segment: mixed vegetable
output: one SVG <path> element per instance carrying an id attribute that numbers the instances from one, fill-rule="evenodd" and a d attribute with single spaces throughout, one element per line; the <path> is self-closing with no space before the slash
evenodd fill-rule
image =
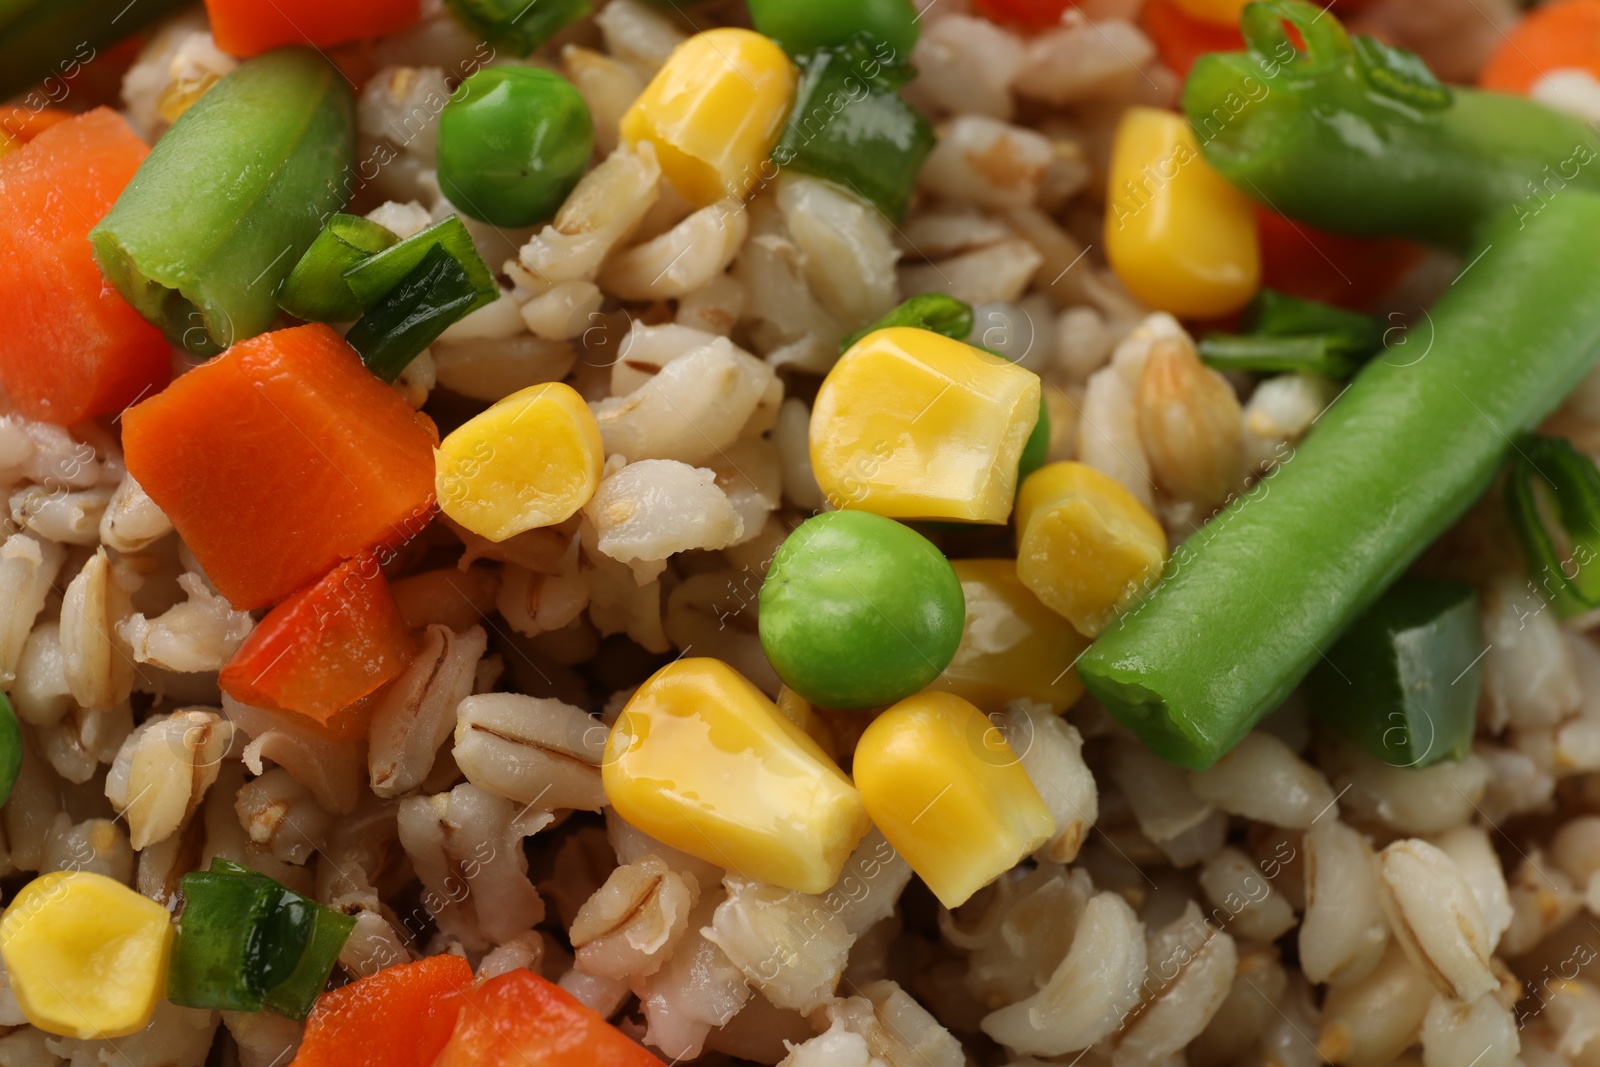
<path id="1" fill-rule="evenodd" d="M 1538 63 L 1503 51 L 1479 89 L 1443 85 L 1420 59 L 1299 0 L 1151 0 L 1143 22 L 1170 69 L 1186 75 L 1182 112 L 1134 106 L 1120 117 L 1106 163 L 1103 254 L 1132 298 L 1206 329 L 1196 352 L 1154 335 L 1136 388 L 1239 408 L 1235 385 L 1279 374 L 1343 391 L 1291 453 L 1252 467 L 1240 442 L 1203 463 L 1186 426 L 1169 426 L 1149 476 L 1186 522 L 1158 513 L 1143 487 L 1056 447 L 1078 405 L 985 332 L 981 310 L 942 292 L 874 303 L 784 373 L 816 386 L 801 436 L 822 505 L 761 562 L 754 665 L 693 654 L 663 661 L 611 713 L 604 742 L 572 742 L 599 769 L 607 804 L 630 825 L 686 855 L 788 892 L 825 894 L 875 828 L 948 909 L 960 905 L 1057 835 L 1059 818 L 993 716 L 1024 697 L 1060 714 L 1086 691 L 1161 758 L 1195 771 L 1210 767 L 1298 688 L 1326 727 L 1397 768 L 1464 757 L 1475 733 L 1482 639 L 1475 587 L 1408 574 L 1424 551 L 1495 487 L 1540 594 L 1564 618 L 1600 609 L 1600 469 L 1567 440 L 1533 433 L 1600 358 L 1600 135 L 1525 96 Z M 712 231 L 761 225 L 745 203 L 772 184 L 819 179 L 850 209 L 903 223 L 941 136 L 908 97 L 920 18 L 907 0 L 749 0 L 750 24 L 690 35 L 603 129 L 594 99 L 543 65 L 491 65 L 460 78 L 438 112 L 437 182 L 450 208 L 406 233 L 354 213 L 358 121 L 346 47 L 414 24 L 418 0 L 206 0 L 213 39 L 238 64 L 198 94 L 151 147 L 114 111 L 21 110 L 0 122 L 0 285 L 12 317 L 0 339 L 0 383 L 18 412 L 63 426 L 113 416 L 128 470 L 231 608 L 258 616 L 217 677 L 225 696 L 324 741 L 361 744 L 385 689 L 418 664 L 418 629 L 396 597 L 396 563 L 432 522 L 448 523 L 470 545 L 503 545 L 572 521 L 590 522 L 629 413 L 645 405 L 700 432 L 667 392 L 589 403 L 582 374 L 513 387 L 473 409 L 416 410 L 397 387 L 434 344 L 543 301 L 604 331 L 600 250 L 585 278 L 545 277 L 529 258 L 488 263 L 479 227 L 528 231 L 581 260 L 594 233 L 563 215 L 588 198 L 598 145 L 653 174 Z M 0 919 L 0 957 L 24 1017 L 49 1034 L 118 1038 L 146 1027 L 158 1002 L 307 1020 L 295 1065 L 653 1065 L 661 1062 L 568 992 L 521 966 L 479 982 L 463 958 L 433 955 L 327 990 L 356 919 L 218 856 L 182 878 L 176 913 L 105 876 L 57 871 L 24 885 Z M 181 6 L 146 0 L 119 26 L 93 3 L 0 2 L 0 78 L 17 90 L 50 74 L 68 28 L 92 50 Z M 1423 253 L 1416 241 L 1464 253 L 1467 266 L 1430 310 L 1427 352 L 1387 348 L 1389 321 L 1364 313 Z M 511 56 L 530 55 L 591 10 L 588 0 L 448 0 L 460 25 Z M 1535 12 L 1518 32 L 1529 53 L 1557 55 L 1578 28 L 1600 26 L 1597 4 L 1574 0 Z M 1065 0 L 977 0 L 991 19 L 1036 30 L 1062 21 Z M 726 338 L 713 377 L 754 411 L 772 395 L 773 369 L 750 387 Z M 10 702 L 0 695 L 0 804 L 19 778 L 24 740 Z M 705 448 L 707 482 L 744 480 L 733 435 Z M 621 345 L 607 365 L 611 380 L 669 373 Z M 677 232 L 649 220 L 653 199 L 617 226 L 653 245 Z M 674 503 L 659 494 L 604 501 L 608 522 Z M 816 709 L 861 713 L 852 745 Z M 542 586 L 525 597 L 530 612 L 560 601 Z M 659 279 L 708 241 L 686 241 Z M 655 555 L 629 561 L 642 587 Z"/>

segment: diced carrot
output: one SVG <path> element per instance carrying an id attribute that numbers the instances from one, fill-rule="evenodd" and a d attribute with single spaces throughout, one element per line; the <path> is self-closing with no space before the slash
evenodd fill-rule
<path id="1" fill-rule="evenodd" d="M 169 388 L 125 413 L 123 442 L 127 468 L 172 522 L 218 589 L 239 609 L 267 607 L 373 546 L 394 545 L 415 536 L 431 520 L 434 502 L 433 424 L 419 416 L 362 365 L 354 350 L 328 325 L 315 324 L 259 335 L 175 380 Z"/>
<path id="2" fill-rule="evenodd" d="M 87 231 L 107 213 L 149 151 L 116 112 L 101 108 L 43 130 L 30 142 L 0 158 L 0 290 L 4 320 L 0 330 L 0 384 L 24 415 L 63 424 L 117 411 L 170 378 L 169 347 L 159 330 L 145 322 L 103 279 L 91 256 Z"/>
<path id="3" fill-rule="evenodd" d="M 1479 74 L 1479 83 L 1483 88 L 1517 94 L 1526 94 L 1546 75 L 1561 69 L 1577 69 L 1600 79 L 1600 0 L 1560 0 L 1533 9 L 1502 39 Z"/>
<path id="4" fill-rule="evenodd" d="M 528 970 L 514 970 L 498 976 L 465 995 L 470 1004 L 461 1013 L 453 1035 L 436 1060 L 433 1067 L 663 1067 L 662 1061 L 622 1034 L 599 1015 L 553 983 Z"/>
<path id="5" fill-rule="evenodd" d="M 0 108 L 0 132 L 20 143 L 28 143 L 47 129 L 73 118 L 72 114 L 60 109 L 46 107 L 37 109 L 23 106 Z"/>
<path id="6" fill-rule="evenodd" d="M 1148 0 L 1140 16 L 1140 26 L 1153 43 L 1162 62 L 1181 78 L 1186 78 L 1195 60 L 1205 53 L 1224 51 L 1242 51 L 1246 46 L 1237 25 L 1220 25 L 1199 19 L 1182 10 L 1173 0 Z"/>
<path id="7" fill-rule="evenodd" d="M 420 0 L 273 0 L 268 4 L 258 0 L 205 0 L 213 36 L 219 49 L 239 57 L 253 56 L 279 46 L 309 44 L 323 48 L 353 40 L 374 37 L 398 31 L 416 22 L 420 14 Z"/>
<path id="8" fill-rule="evenodd" d="M 1262 286 L 1304 299 L 1315 300 L 1365 312 L 1393 287 L 1399 279 L 1417 263 L 1424 251 L 1418 245 L 1398 239 L 1356 237 L 1326 233 L 1258 206 L 1257 217 L 1261 246 Z"/>
<path id="9" fill-rule="evenodd" d="M 388 583 L 372 553 L 366 553 L 336 567 L 320 580 L 292 595 L 267 613 L 219 674 L 221 690 L 242 703 L 300 713 L 323 725 L 401 673 L 414 652 Z"/>
<path id="10" fill-rule="evenodd" d="M 454 955 L 440 955 L 389 967 L 322 996 L 309 1016 L 299 1050 L 290 1067 L 429 1067 L 450 1038 L 460 1007 L 460 995 L 470 989 L 474 977 L 468 962 Z"/>

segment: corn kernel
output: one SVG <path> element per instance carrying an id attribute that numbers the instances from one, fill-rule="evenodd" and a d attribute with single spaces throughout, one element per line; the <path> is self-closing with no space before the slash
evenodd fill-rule
<path id="1" fill-rule="evenodd" d="M 24 886 L 0 919 L 0 950 L 14 995 L 28 1023 L 48 1033 L 84 1039 L 114 1038 L 142 1031 L 166 991 L 166 967 L 173 929 L 167 909 L 108 877 L 92 873 L 63 871 L 43 875 Z"/>
<path id="2" fill-rule="evenodd" d="M 747 29 L 723 28 L 697 34 L 681 44 L 621 119 L 621 138 L 630 145 L 649 140 L 654 146 L 664 174 L 680 193 L 699 208 L 725 198 L 745 199 L 777 175 L 770 156 L 794 102 L 799 75 L 785 53 L 771 39 Z"/>
<path id="3" fill-rule="evenodd" d="M 1239 25 L 1243 7 L 1250 0 L 1174 0 L 1175 4 L 1185 13 L 1198 20 L 1215 25 L 1233 28 Z"/>
<path id="4" fill-rule="evenodd" d="M 810 453 L 817 480 L 830 504 L 837 508 L 854 508 L 897 519 L 946 519 L 1003 524 L 1010 514 L 1015 493 L 1018 461 L 1039 417 L 1041 385 L 1037 376 L 1001 358 L 923 329 L 892 328 L 874 332 L 850 348 L 829 373 L 817 396 L 810 424 Z"/>
<path id="5" fill-rule="evenodd" d="M 822 893 L 836 881 L 849 854 L 869 828 L 858 791 L 813 739 L 780 712 L 773 702 L 734 669 L 713 658 L 680 659 L 657 672 L 631 698 L 607 741 L 602 775 L 607 799 L 625 821 L 675 848 L 746 877 L 806 893 Z"/>
<path id="6" fill-rule="evenodd" d="M 437 494 L 442 511 L 464 528 L 497 542 L 538 527 L 560 524 L 586 505 L 597 489 L 604 458 L 600 432 L 594 416 L 577 391 L 562 383 L 544 383 L 512 394 L 452 432 L 435 451 Z"/>
<path id="7" fill-rule="evenodd" d="M 1092 468 L 1074 461 L 1047 465 L 1025 480 L 1017 501 L 1018 556 L 1016 565 L 1018 577 L 1044 604 L 1067 619 L 1082 634 L 1093 639 L 1159 577 L 1167 552 L 1166 536 L 1160 524 L 1119 482 Z"/>
<path id="8" fill-rule="evenodd" d="M 964 595 L 966 607 L 964 633 L 954 658 L 930 688 L 960 696 L 986 711 L 999 711 L 1010 701 L 1024 697 L 1064 710 L 1077 700 L 1084 689 L 1072 665 L 1089 643 L 1067 620 L 1044 605 L 1019 579 L 1014 559 L 971 559 L 952 561 Z"/>
<path id="9" fill-rule="evenodd" d="M 1183 316 L 1206 318 L 1224 315 L 1243 307 L 1258 289 L 1261 273 L 1259 245 L 1253 205 L 1205 162 L 1187 118 L 1179 114 L 1143 107 L 1128 108 L 1117 131 L 1111 163 L 1105 228 L 1106 254 L 1117 275 L 1133 294 L 1149 306 Z"/>
<path id="10" fill-rule="evenodd" d="M 949 693 L 924 692 L 893 705 L 868 727 L 856 747 L 853 767 L 860 793 L 872 821 L 945 906 L 953 909 L 1041 845 L 1054 833 L 1055 821 L 1003 734 L 973 704 Z"/>

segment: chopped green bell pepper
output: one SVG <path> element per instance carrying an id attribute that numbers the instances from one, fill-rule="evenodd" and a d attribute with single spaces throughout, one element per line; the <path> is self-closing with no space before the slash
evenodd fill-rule
<path id="1" fill-rule="evenodd" d="M 354 919 L 321 905 L 248 868 L 218 858 L 207 871 L 189 873 L 179 881 L 184 900 L 168 970 L 168 999 L 181 1006 L 220 1010 L 259 1011 L 266 1007 L 293 1019 L 304 1019 L 325 986 L 339 953 L 354 926 Z"/>
<path id="2" fill-rule="evenodd" d="M 1303 687 L 1312 711 L 1322 720 L 1375 756 L 1394 766 L 1417 767 L 1464 757 L 1471 747 L 1480 690 L 1484 647 L 1475 589 L 1467 585 L 1408 577 L 1401 579 L 1352 624 L 1308 675 Z"/>
<path id="3" fill-rule="evenodd" d="M 802 72 L 796 102 L 772 159 L 780 166 L 799 169 L 851 189 L 896 222 L 904 218 L 921 167 L 937 141 L 931 125 L 896 91 L 916 74 L 904 57 L 887 44 L 860 34 L 844 46 L 819 49 L 795 59 Z"/>

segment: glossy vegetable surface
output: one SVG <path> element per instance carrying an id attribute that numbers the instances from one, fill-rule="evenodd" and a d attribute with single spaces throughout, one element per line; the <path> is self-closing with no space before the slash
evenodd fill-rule
<path id="1" fill-rule="evenodd" d="M 865 34 L 888 45 L 902 61 L 908 60 L 919 36 L 918 13 L 908 0 L 810 0 L 806 3 L 795 3 L 790 0 L 748 0 L 751 20 L 757 30 L 775 39 L 792 55 L 797 56 L 820 49 L 844 45 L 858 34 Z"/>
<path id="2" fill-rule="evenodd" d="M 1412 237 L 1464 249 L 1477 225 L 1510 207 L 1525 221 L 1548 209 L 1551 197 L 1538 195 L 1548 167 L 1569 188 L 1600 189 L 1600 135 L 1580 120 L 1520 98 L 1441 86 L 1417 57 L 1365 37 L 1349 37 L 1337 21 L 1303 0 L 1271 0 L 1246 7 L 1243 23 L 1250 52 L 1211 55 L 1197 63 L 1184 89 L 1183 104 L 1209 162 L 1243 192 L 1276 210 L 1320 228 L 1346 233 Z M 1307 51 L 1297 51 L 1283 26 L 1286 19 L 1305 37 Z M 1369 129 L 1369 136 L 1350 136 L 1352 129 Z"/>
<path id="3" fill-rule="evenodd" d="M 149 151 L 116 113 L 102 108 L 44 130 L 29 143 L 0 159 L 0 292 L 4 293 L 5 328 L 0 330 L 0 384 L 23 415 L 67 425 L 92 416 L 117 413 L 129 403 L 162 387 L 171 375 L 167 341 L 103 281 L 86 239 L 92 225 L 108 212 Z"/>
<path id="4" fill-rule="evenodd" d="M 472 311 L 492 301 L 499 290 L 490 293 L 476 286 L 465 267 L 440 244 L 429 247 L 420 262 L 392 289 L 376 301 L 345 335 L 346 342 L 359 353 L 364 365 L 383 382 L 394 383 L 410 363 L 451 326 Z"/>
<path id="5" fill-rule="evenodd" d="M 286 598 L 263 618 L 220 672 L 219 683 L 224 692 L 246 705 L 291 711 L 323 723 L 400 674 L 412 659 L 413 649 L 387 581 L 373 555 L 363 555 L 339 565 L 315 583 Z"/>
<path id="6" fill-rule="evenodd" d="M 759 623 L 762 648 L 784 683 L 812 702 L 831 708 L 861 709 L 889 703 L 915 693 L 932 682 L 953 658 L 962 636 L 964 612 L 961 584 L 948 560 L 925 538 L 898 522 L 863 511 L 837 511 L 814 516 L 796 529 L 776 552 L 761 589 Z"/>
<path id="7" fill-rule="evenodd" d="M 883 42 L 859 36 L 843 44 L 798 55 L 801 76 L 794 106 L 772 159 L 781 166 L 804 170 L 848 188 L 896 222 L 904 218 L 921 167 L 937 141 L 931 125 L 897 91 L 915 75 L 906 53 L 898 53 Z"/>
<path id="8" fill-rule="evenodd" d="M 1042 390 L 1038 376 L 1000 357 L 924 329 L 897 327 L 874 332 L 852 346 L 831 369 L 816 397 L 809 428 L 810 457 L 818 483 L 832 507 L 857 509 L 899 519 L 947 519 L 1002 524 L 1011 514 L 1021 456 L 1038 423 Z"/>
<path id="9" fill-rule="evenodd" d="M 721 660 L 688 656 L 659 669 L 631 697 L 607 739 L 601 774 L 608 803 L 631 825 L 674 848 L 755 880 L 804 893 L 823 893 L 837 881 L 847 857 L 870 827 L 856 789 L 820 746 L 747 679 Z"/>
<path id="10" fill-rule="evenodd" d="M 321 577 L 342 561 L 374 546 L 401 543 L 424 528 L 432 515 L 434 428 L 361 365 L 356 353 L 330 328 L 321 324 L 280 331 L 248 341 L 178 379 L 171 387 L 126 412 L 123 441 L 128 469 L 171 520 L 219 590 L 240 608 L 264 608 Z"/>
<path id="11" fill-rule="evenodd" d="M 593 121 L 584 99 L 570 82 L 553 72 L 531 67 L 494 67 L 477 72 L 462 83 L 443 110 L 439 122 L 438 172 L 441 189 L 450 202 L 472 217 L 501 226 L 523 227 L 550 220 L 589 165 L 593 142 Z"/>
<path id="12" fill-rule="evenodd" d="M 173 926 L 164 907 L 111 878 L 91 871 L 50 871 L 26 883 L 8 904 L 0 923 L 0 956 L 7 970 L 8 986 L 26 1021 L 44 1033 L 87 1040 L 124 1037 L 146 1028 L 161 997 Z"/>
<path id="13" fill-rule="evenodd" d="M 1207 164 L 1185 117 L 1155 108 L 1135 107 L 1124 112 L 1116 133 L 1108 180 L 1111 192 L 1104 227 L 1106 257 L 1126 287 L 1149 306 L 1188 318 L 1216 318 L 1239 310 L 1255 295 L 1260 281 L 1260 258 L 1251 202 Z"/>
<path id="14" fill-rule="evenodd" d="M 184 875 L 180 882 L 184 902 L 168 975 L 168 997 L 173 1003 L 188 1007 L 242 1011 L 272 1010 L 291 1019 L 304 1019 L 323 992 L 341 949 L 355 925 L 354 919 L 321 905 L 248 868 L 217 858 L 208 870 Z"/>
<path id="15" fill-rule="evenodd" d="M 332 217 L 285 280 L 279 295 L 280 306 L 288 313 L 306 321 L 353 322 L 365 312 L 366 304 L 355 296 L 343 274 L 400 242 L 398 236 L 387 228 L 361 217 L 340 213 Z"/>
<path id="16" fill-rule="evenodd" d="M 559 986 L 524 968 L 493 977 L 468 993 L 453 1035 L 435 1062 L 435 1067 L 665 1067 L 664 1063 Z"/>
<path id="17" fill-rule="evenodd" d="M 1325 649 L 1406 567 L 1486 489 L 1516 436 L 1546 417 L 1600 356 L 1600 247 L 1587 237 L 1600 226 L 1600 198 L 1570 189 L 1524 226 L 1514 214 L 1504 215 L 1482 235 L 1483 256 L 1432 309 L 1433 344 L 1426 358 L 1375 358 L 1327 412 L 1291 458 L 1179 548 L 1156 591 L 1098 639 L 1077 667 L 1088 689 L 1161 756 L 1187 767 L 1207 767 L 1285 697 Z"/>
<path id="18" fill-rule="evenodd" d="M 947 908 L 955 908 L 1044 843 L 1054 831 L 1055 822 L 1015 752 L 991 720 L 970 703 L 952 694 L 927 692 L 908 697 L 876 717 L 858 742 L 852 767 L 872 821 Z"/>
<path id="19" fill-rule="evenodd" d="M 1308 675 L 1304 689 L 1315 715 L 1393 767 L 1421 767 L 1466 756 L 1471 746 L 1481 685 L 1484 642 L 1475 591 L 1470 586 L 1410 577 L 1402 578 L 1352 624 Z"/>
<path id="20" fill-rule="evenodd" d="M 290 1067 L 430 1067 L 451 1038 L 462 1006 L 461 998 L 473 985 L 471 964 L 459 956 L 444 953 L 412 962 L 397 962 L 322 996 L 308 1019 L 301 1043 Z"/>
<path id="21" fill-rule="evenodd" d="M 269 329 L 278 315 L 278 288 L 317 236 L 326 218 L 344 206 L 354 160 L 354 101 L 344 76 L 314 51 L 283 48 L 244 63 L 214 86 L 164 135 L 108 215 L 90 232 L 96 259 L 109 281 L 173 342 L 197 354 L 212 355 Z"/>
<path id="22" fill-rule="evenodd" d="M 720 28 L 697 34 L 678 46 L 621 119 L 621 138 L 629 144 L 652 143 L 664 174 L 680 194 L 699 207 L 727 198 L 746 200 L 774 178 L 772 153 L 795 101 L 797 74 L 794 65 L 772 39 L 742 28 Z"/>

